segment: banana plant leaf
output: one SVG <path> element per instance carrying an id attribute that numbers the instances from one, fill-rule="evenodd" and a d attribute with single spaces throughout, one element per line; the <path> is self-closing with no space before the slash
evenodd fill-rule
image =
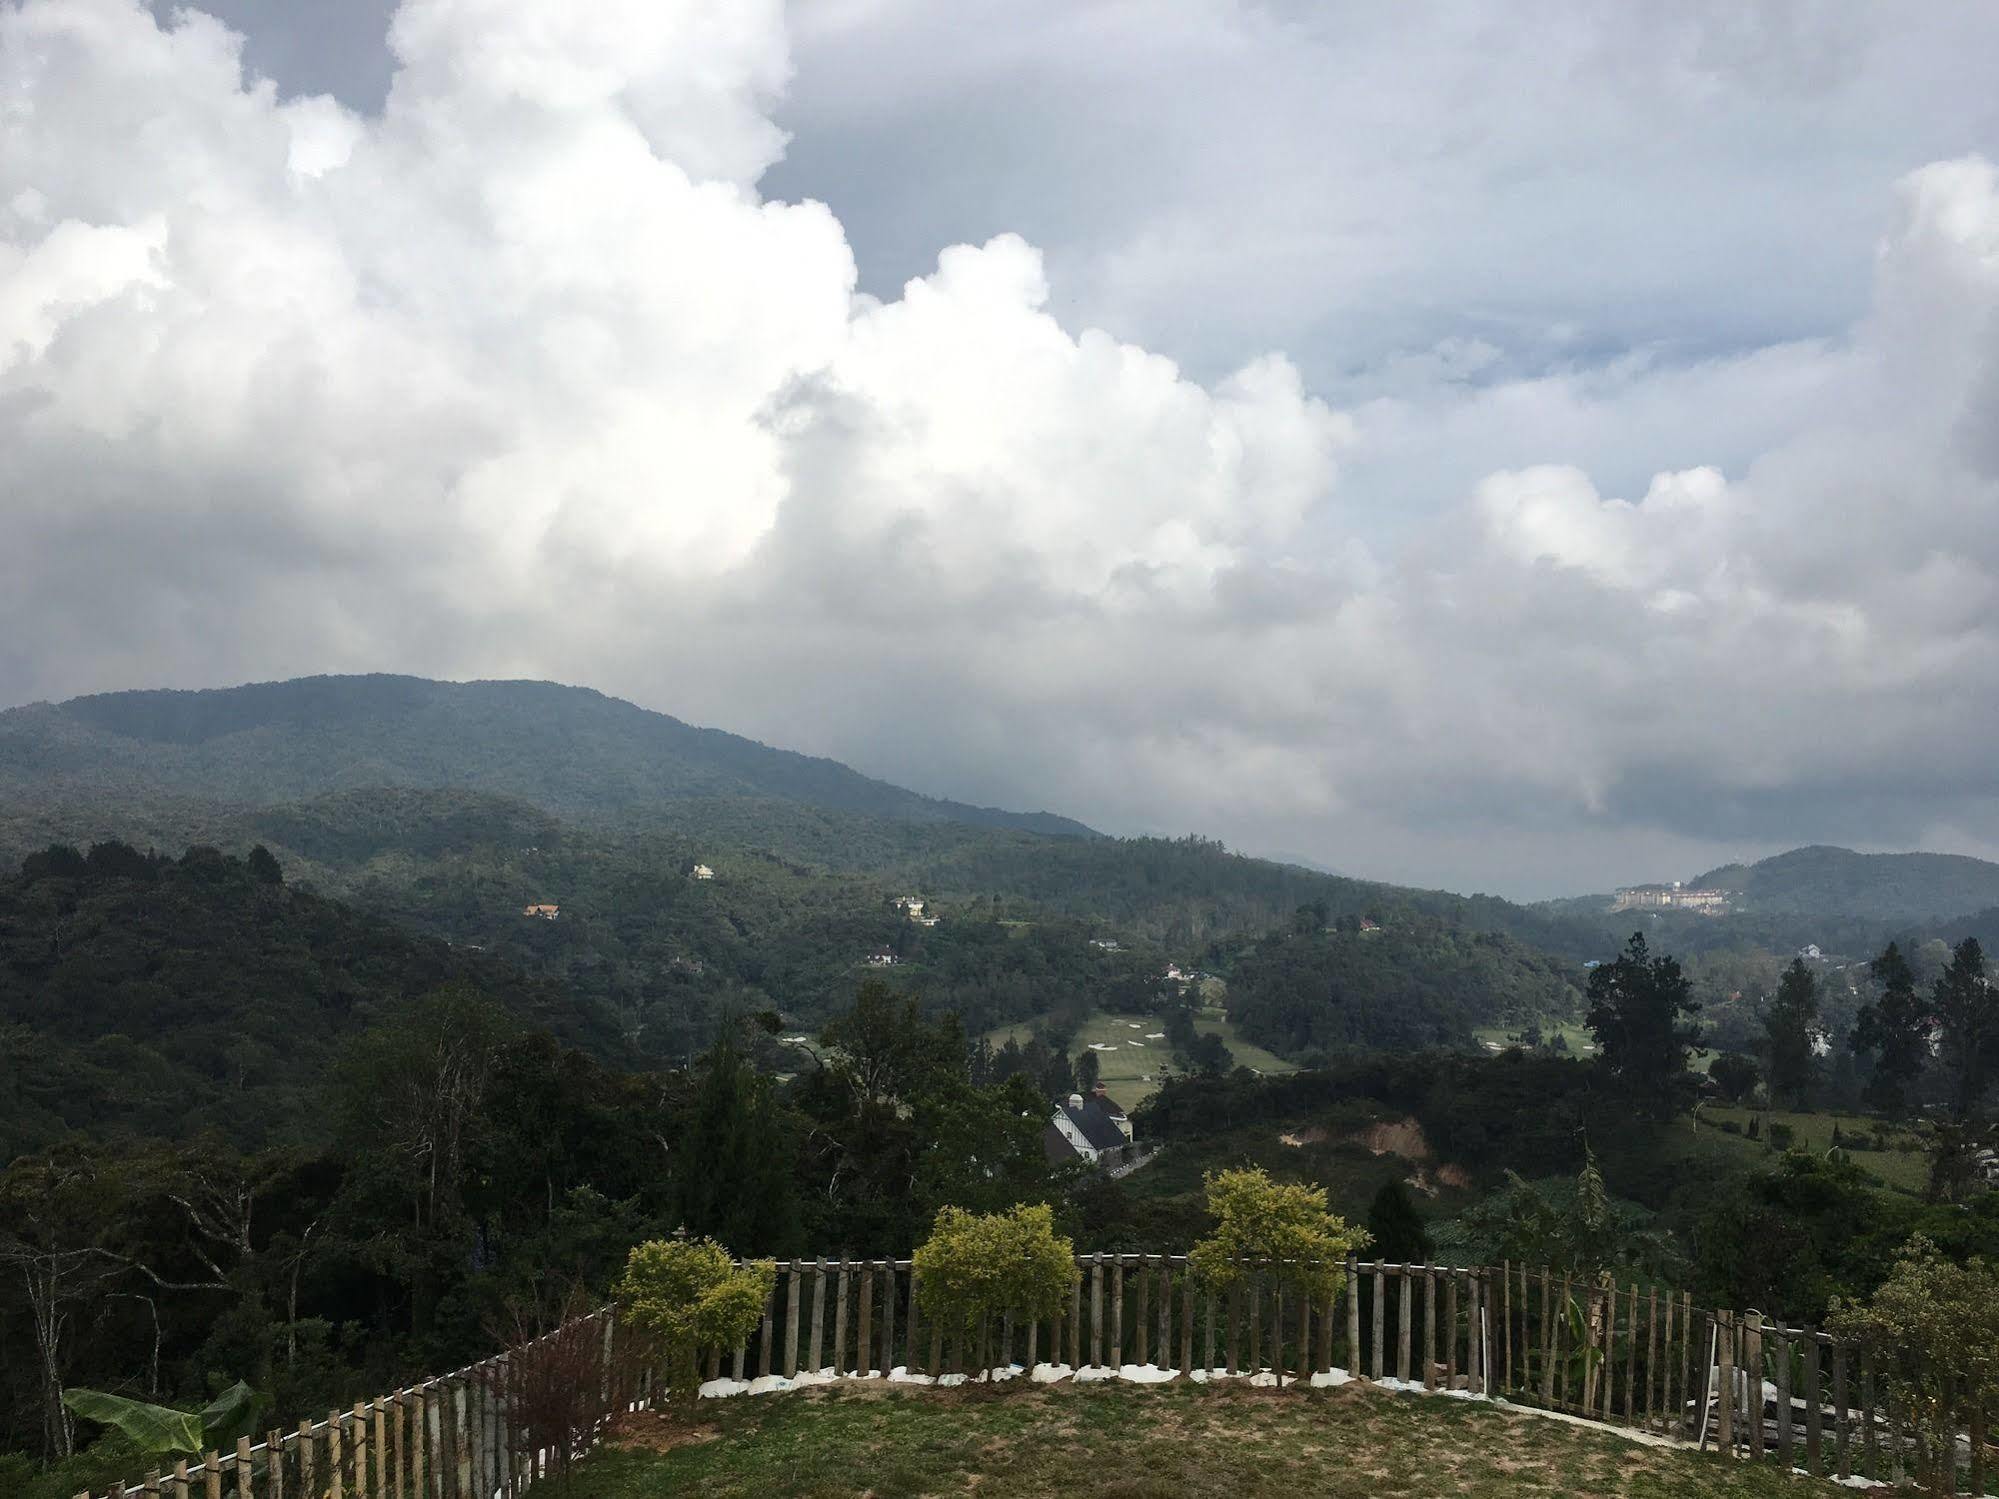
<path id="1" fill-rule="evenodd" d="M 147 1453 L 165 1456 L 198 1456 L 204 1449 L 204 1433 L 201 1416 L 84 1387 L 64 1390 L 62 1400 L 69 1409 L 81 1417 L 117 1429 Z"/>
<path id="2" fill-rule="evenodd" d="M 197 1414 L 206 1448 L 217 1451 L 233 1444 L 236 1437 L 251 1435 L 254 1429 L 255 1394 L 246 1383 L 238 1381 Z"/>
<path id="3" fill-rule="evenodd" d="M 83 1418 L 116 1428 L 144 1451 L 163 1456 L 198 1456 L 204 1452 L 231 1447 L 236 1436 L 252 1434 L 255 1396 L 249 1385 L 239 1381 L 199 1412 L 193 1413 L 80 1387 L 63 1391 L 64 1405 Z"/>
<path id="4" fill-rule="evenodd" d="M 1563 1309 L 1569 1346 L 1566 1360 L 1571 1377 L 1579 1378 L 1587 1376 L 1602 1360 L 1604 1352 L 1591 1341 L 1589 1325 L 1578 1299 L 1571 1297 Z"/>

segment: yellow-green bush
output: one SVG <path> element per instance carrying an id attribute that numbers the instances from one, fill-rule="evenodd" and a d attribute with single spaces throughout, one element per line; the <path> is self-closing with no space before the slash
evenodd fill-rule
<path id="1" fill-rule="evenodd" d="M 660 1342 L 670 1392 L 690 1396 L 698 1384 L 697 1361 L 701 1349 L 734 1347 L 756 1329 L 775 1282 L 775 1266 L 766 1260 L 738 1266 L 723 1246 L 711 1240 L 649 1240 L 633 1247 L 616 1290 L 621 1309 L 631 1325 Z"/>
<path id="2" fill-rule="evenodd" d="M 1050 1318 L 1061 1309 L 1076 1275 L 1073 1244 L 1054 1232 L 1052 1210 L 1045 1205 L 1019 1205 L 1002 1213 L 978 1214 L 947 1206 L 939 1211 L 931 1235 L 913 1256 L 922 1309 L 943 1328 L 960 1337 L 967 1336 L 1009 1313 L 1020 1321 Z"/>
<path id="3" fill-rule="evenodd" d="M 1278 1183 L 1259 1167 L 1209 1172 L 1203 1177 L 1209 1209 L 1218 1223 L 1214 1232 L 1193 1247 L 1188 1260 L 1197 1282 L 1211 1289 L 1227 1290 L 1256 1273 L 1265 1281 L 1322 1303 L 1336 1295 L 1343 1284 L 1345 1257 L 1371 1242 L 1367 1230 L 1349 1226 L 1329 1209 L 1325 1188 Z"/>

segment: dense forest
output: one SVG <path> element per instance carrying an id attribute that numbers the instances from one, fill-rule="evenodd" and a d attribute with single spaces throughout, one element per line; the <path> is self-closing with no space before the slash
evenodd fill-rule
<path id="1" fill-rule="evenodd" d="M 1329 926 L 1308 906 L 1292 926 L 1250 946 L 1229 971 L 1230 1015 L 1245 1036 L 1282 1054 L 1316 1060 L 1351 1051 L 1412 1051 L 1471 1046 L 1474 1027 L 1572 1014 L 1578 1009 L 1580 969 L 1547 958 L 1500 934 L 1455 929 L 1434 918 L 1411 914 L 1385 924 L 1368 917 L 1344 917 Z"/>
<path id="2" fill-rule="evenodd" d="M 1148 1011 L 1171 999 L 1157 981 L 1170 962 L 1228 967 L 1268 932 L 1284 930 L 1302 907 L 1335 922 L 1381 921 L 1395 962 L 1376 966 L 1367 983 L 1393 970 L 1432 993 L 1455 992 L 1471 1009 L 1428 1040 L 1463 1039 L 1463 1027 L 1530 1010 L 1519 967 L 1563 967 L 1555 958 L 1524 960 L 1520 942 L 1474 943 L 1469 903 L 1242 857 L 1209 840 L 1078 838 L 868 817 L 769 802 L 698 803 L 706 817 L 740 817 L 734 832 L 580 827 L 516 799 L 474 792 L 373 786 L 271 807 L 227 810 L 167 803 L 140 820 L 138 837 L 179 829 L 237 855 L 262 845 L 283 865 L 288 888 L 332 898 L 435 942 L 501 959 L 550 984 L 593 1013 L 579 1027 L 616 1030 L 631 1053 L 684 1063 L 730 1014 L 770 1008 L 807 1027 L 823 1019 L 879 954 L 892 960 L 895 984 L 960 1015 L 969 1031 L 1101 1008 Z M 54 804 L 0 815 L 0 844 L 79 824 Z M 1270 1027 L 1277 1050 L 1308 1049 L 1327 1041 Z M 1558 982 L 1537 990 L 1544 1014 L 1573 1006 Z M 911 921 L 895 902 L 908 894 L 924 899 L 931 925 Z M 121 815 L 100 810 L 83 826 L 125 828 Z M 537 903 L 557 907 L 553 921 L 523 917 Z M 1492 1004 L 1463 987 L 1482 982 Z"/>

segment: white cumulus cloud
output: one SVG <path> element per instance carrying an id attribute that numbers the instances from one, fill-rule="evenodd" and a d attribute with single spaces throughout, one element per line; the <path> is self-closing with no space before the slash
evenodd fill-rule
<path id="1" fill-rule="evenodd" d="M 1494 350 L 1459 341 L 1391 376 L 1382 398 L 1335 409 L 1275 351 L 1204 383 L 1159 354 L 1061 316 L 1043 253 L 1014 233 L 947 247 L 893 298 L 864 295 L 843 227 L 823 204 L 766 199 L 757 186 L 787 147 L 774 118 L 792 70 L 782 9 L 762 0 L 553 6 L 533 0 L 407 0 L 389 32 L 398 72 L 378 116 L 245 77 L 235 35 L 193 10 L 161 24 L 138 0 L 0 0 L 0 699 L 336 670 L 549 675 L 858 763 L 934 791 L 1063 809 L 1117 828 L 1203 829 L 1372 872 L 1531 889 L 1611 869 L 1556 850 L 1590 842 L 1684 859 L 1791 838 L 1999 840 L 1983 742 L 1999 677 L 1992 604 L 1999 567 L 1999 184 L 1975 155 L 1886 183 L 1872 311 L 1836 340 L 1764 351 L 1708 372 L 1716 387 L 1788 414 L 1784 438 L 1727 473 L 1694 457 L 1632 496 L 1608 495 L 1561 445 L 1392 526 L 1355 486 L 1475 423 L 1563 422 L 1609 396 L 1555 376 L 1493 380 L 1450 413 L 1427 412 L 1392 388 L 1489 372 Z M 1714 67 L 1749 66 L 1762 42 L 1734 33 Z"/>

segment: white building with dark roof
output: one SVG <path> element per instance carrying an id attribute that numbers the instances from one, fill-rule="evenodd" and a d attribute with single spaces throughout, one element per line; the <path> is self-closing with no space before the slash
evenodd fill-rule
<path id="1" fill-rule="evenodd" d="M 1105 1154 L 1123 1149 L 1134 1141 L 1131 1123 L 1126 1111 L 1110 1099 L 1102 1083 L 1097 1085 L 1089 1095 L 1074 1093 L 1054 1106 L 1053 1116 L 1043 1135 L 1044 1153 L 1050 1161 L 1080 1160 L 1095 1165 Z"/>

